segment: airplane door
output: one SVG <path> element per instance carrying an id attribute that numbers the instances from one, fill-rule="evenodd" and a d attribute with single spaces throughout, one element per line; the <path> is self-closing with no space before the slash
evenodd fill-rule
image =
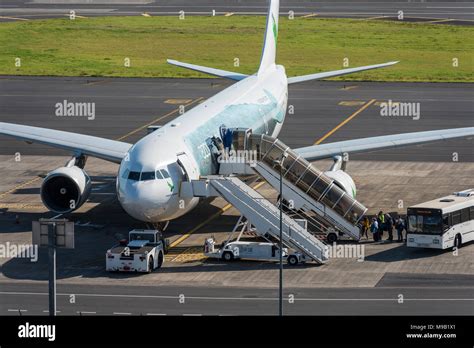
<path id="1" fill-rule="evenodd" d="M 185 154 L 184 152 L 177 155 L 178 159 L 178 163 L 182 168 L 185 173 L 186 178 L 185 179 L 186 181 L 190 181 L 193 179 L 199 179 L 199 173 L 196 166 L 186 153 Z"/>

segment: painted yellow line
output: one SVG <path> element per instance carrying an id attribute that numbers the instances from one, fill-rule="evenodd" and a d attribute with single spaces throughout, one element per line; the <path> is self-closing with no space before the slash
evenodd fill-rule
<path id="1" fill-rule="evenodd" d="M 142 16 L 147 17 L 151 17 L 151 15 L 147 13 L 142 13 Z"/>
<path id="2" fill-rule="evenodd" d="M 235 14 L 231 12 L 229 12 L 227 13 L 223 16 L 228 17 L 229 17 Z"/>
<path id="3" fill-rule="evenodd" d="M 122 140 L 138 132 L 155 123 L 178 112 L 180 108 L 178 108 L 174 110 L 162 116 L 161 116 L 154 120 L 120 137 L 115 140 Z M 201 97 L 197 99 L 183 106 L 187 107 L 197 102 L 205 98 Z"/>
<path id="4" fill-rule="evenodd" d="M 0 198 L 4 197 L 4 196 L 13 192 L 30 184 L 34 182 L 35 182 L 40 179 L 40 177 L 36 177 L 36 178 L 29 180 L 19 184 L 13 188 L 1 194 L 0 193 Z"/>
<path id="5" fill-rule="evenodd" d="M 24 18 L 14 17 L 0 16 L 0 19 L 6 19 L 19 20 L 28 21 L 29 19 Z"/>
<path id="6" fill-rule="evenodd" d="M 454 21 L 454 19 L 442 19 L 438 20 L 425 22 L 427 24 L 440 23 L 445 22 Z"/>
<path id="7" fill-rule="evenodd" d="M 335 132 L 340 128 L 350 121 L 366 109 L 374 103 L 375 103 L 376 99 L 372 99 L 347 118 L 342 122 L 318 140 L 315 142 L 315 146 L 319 144 Z"/>
<path id="8" fill-rule="evenodd" d="M 168 99 L 164 101 L 164 103 L 169 104 L 177 105 L 190 103 L 193 100 L 191 99 Z"/>
<path id="9" fill-rule="evenodd" d="M 363 101 L 351 100 L 353 101 L 340 101 L 338 104 L 338 105 L 343 106 L 360 106 L 365 104 L 365 102 Z"/>
<path id="10" fill-rule="evenodd" d="M 170 245 L 170 249 L 177 246 L 178 245 L 188 238 L 194 233 L 221 215 L 232 207 L 232 204 L 228 204 L 222 208 L 217 212 L 212 215 L 207 219 L 203 222 L 194 227 L 192 230 L 185 234 L 180 237 L 172 243 Z M 256 190 L 262 186 L 265 182 L 263 181 L 254 186 L 253 189 Z"/>
<path id="11" fill-rule="evenodd" d="M 308 18 L 318 16 L 318 14 L 316 13 L 313 13 L 299 17 L 302 18 Z"/>

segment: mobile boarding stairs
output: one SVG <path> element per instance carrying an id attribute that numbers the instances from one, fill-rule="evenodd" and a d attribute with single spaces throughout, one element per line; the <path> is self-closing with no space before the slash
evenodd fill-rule
<path id="1" fill-rule="evenodd" d="M 323 263 L 328 260 L 328 245 L 321 240 L 317 233 L 330 228 L 348 235 L 356 240 L 360 239 L 359 221 L 364 215 L 367 209 L 335 184 L 335 182 L 279 140 L 263 134 L 252 134 L 250 130 L 233 130 L 232 152 L 228 153 L 226 158 L 219 163 L 219 175 L 213 175 L 182 183 L 180 189 L 180 197 L 204 197 L 221 196 L 232 205 L 255 227 L 254 231 L 261 236 L 270 236 L 278 240 L 280 232 L 280 209 L 237 177 L 257 174 L 268 182 L 275 190 L 280 191 L 280 174 L 282 178 L 282 198 L 292 204 L 282 213 L 282 241 L 285 246 L 298 251 L 318 263 Z M 309 224 L 300 223 L 303 215 Z M 307 229 L 308 224 L 314 227 L 312 232 Z"/>

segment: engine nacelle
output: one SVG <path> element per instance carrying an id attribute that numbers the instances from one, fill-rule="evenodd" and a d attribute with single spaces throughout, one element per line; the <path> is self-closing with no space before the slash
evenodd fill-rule
<path id="1" fill-rule="evenodd" d="M 324 172 L 325 175 L 334 180 L 334 183 L 352 197 L 355 198 L 356 196 L 356 186 L 352 178 L 347 173 L 342 170 L 337 170 L 335 171 L 328 171 Z"/>
<path id="2" fill-rule="evenodd" d="M 69 213 L 79 208 L 87 199 L 91 190 L 91 180 L 87 173 L 82 169 L 76 166 L 71 166 L 69 167 L 61 167 L 49 173 L 44 180 L 41 189 L 41 198 L 45 206 L 50 210 L 57 213 Z"/>

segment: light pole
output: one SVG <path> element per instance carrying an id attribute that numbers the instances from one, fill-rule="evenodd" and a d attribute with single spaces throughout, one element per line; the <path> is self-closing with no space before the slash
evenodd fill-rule
<path id="1" fill-rule="evenodd" d="M 287 156 L 287 154 L 283 153 L 279 161 L 275 159 L 275 163 L 279 164 L 280 183 L 279 192 L 280 196 L 279 211 L 280 215 L 279 217 L 280 221 L 279 226 L 279 316 L 283 316 L 283 256 L 282 252 L 283 248 L 283 240 L 282 242 L 283 236 L 283 163 Z"/>

